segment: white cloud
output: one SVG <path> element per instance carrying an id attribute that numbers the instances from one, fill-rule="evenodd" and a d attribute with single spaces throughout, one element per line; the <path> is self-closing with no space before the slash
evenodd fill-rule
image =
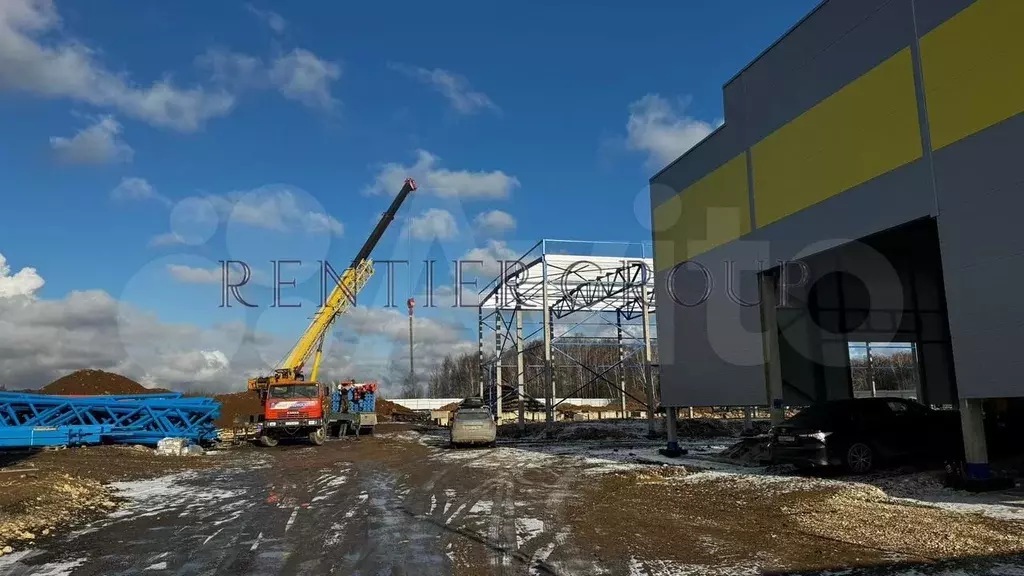
<path id="1" fill-rule="evenodd" d="M 37 388 L 78 369 L 100 369 L 119 373 L 145 384 L 178 390 L 199 389 L 214 391 L 244 390 L 244 379 L 273 369 L 266 361 L 281 359 L 294 344 L 293 338 L 282 338 L 237 321 L 204 328 L 190 324 L 162 322 L 154 313 L 119 300 L 100 290 L 74 291 L 57 300 L 35 297 L 44 280 L 30 267 L 13 275 L 0 255 L 0 383 L 21 388 Z M 356 306 L 337 322 L 321 371 L 328 378 L 378 379 L 387 387 L 393 366 L 408 366 L 408 320 L 404 309 Z M 417 315 L 415 323 L 417 369 L 425 374 L 446 354 L 473 350 L 470 334 L 458 322 L 447 322 Z M 296 326 L 305 327 L 309 310 L 293 310 Z"/>
<path id="2" fill-rule="evenodd" d="M 485 234 L 499 235 L 516 228 L 516 221 L 514 217 L 507 213 L 499 210 L 492 210 L 478 214 L 474 220 L 475 224 L 480 231 Z"/>
<path id="3" fill-rule="evenodd" d="M 417 240 L 450 239 L 458 235 L 458 227 L 454 217 L 450 212 L 442 209 L 431 208 L 419 216 L 413 217 L 409 222 L 405 232 Z"/>
<path id="4" fill-rule="evenodd" d="M 464 263 L 464 271 L 466 275 L 475 274 L 480 281 L 477 287 L 482 287 L 500 274 L 504 262 L 517 260 L 521 255 L 507 246 L 506 242 L 492 239 L 487 242 L 485 246 L 471 249 L 460 259 Z M 471 261 L 477 261 L 481 264 L 470 264 Z"/>
<path id="5" fill-rule="evenodd" d="M 121 124 L 115 120 L 113 116 L 106 115 L 98 118 L 94 124 L 79 131 L 72 137 L 50 137 L 50 143 L 60 161 L 69 164 L 100 164 L 124 162 L 131 162 L 135 151 L 119 138 L 122 128 Z"/>
<path id="6" fill-rule="evenodd" d="M 330 215 L 310 211 L 307 212 L 308 224 L 308 229 L 315 232 L 327 232 L 334 235 L 339 236 L 343 235 L 344 227 L 342 223 Z"/>
<path id="7" fill-rule="evenodd" d="M 247 9 L 267 24 L 268 27 L 277 34 L 282 34 L 287 26 L 287 21 L 278 13 L 268 10 L 261 10 L 250 4 L 246 4 Z"/>
<path id="8" fill-rule="evenodd" d="M 626 142 L 628 149 L 646 152 L 648 156 L 648 167 L 660 168 L 672 162 L 710 134 L 722 122 L 710 123 L 689 117 L 684 114 L 685 103 L 676 109 L 668 100 L 657 94 L 649 94 L 629 105 Z"/>
<path id="9" fill-rule="evenodd" d="M 330 93 L 330 83 L 340 78 L 341 70 L 337 64 L 320 59 L 311 52 L 303 49 L 296 49 L 291 52 L 278 57 L 269 69 L 268 76 L 272 84 L 276 86 L 285 97 L 302 103 L 308 106 L 331 110 L 337 103 Z"/>
<path id="10" fill-rule="evenodd" d="M 435 69 L 431 70 L 424 68 L 395 63 L 390 63 L 389 67 L 421 82 L 426 84 L 447 98 L 453 109 L 462 114 L 474 114 L 484 109 L 499 110 L 496 104 L 484 93 L 472 90 L 471 85 L 465 77 L 443 69 Z"/>
<path id="11" fill-rule="evenodd" d="M 168 232 L 153 237 L 149 242 L 150 246 L 164 246 L 180 244 L 187 244 L 189 243 L 187 239 L 181 235 L 175 232 Z"/>
<path id="12" fill-rule="evenodd" d="M 43 286 L 45 282 L 37 272 L 35 268 L 25 267 L 12 275 L 10 267 L 4 255 L 0 253 L 0 298 L 8 298 L 17 296 L 30 297 L 35 298 L 35 292 Z"/>
<path id="13" fill-rule="evenodd" d="M 343 224 L 331 215 L 303 206 L 307 203 L 300 200 L 297 193 L 285 186 L 271 186 L 247 192 L 234 192 L 224 195 L 212 195 L 207 197 L 222 218 L 239 224 L 279 231 L 293 230 L 297 229 L 315 233 L 328 233 L 340 237 L 344 230 Z"/>
<path id="14" fill-rule="evenodd" d="M 268 64 L 258 57 L 219 49 L 212 49 L 196 60 L 200 65 L 210 70 L 213 80 L 219 85 L 235 90 L 273 88 L 279 91 L 286 98 L 297 101 L 309 107 L 331 111 L 339 103 L 331 94 L 331 84 L 341 77 L 341 68 L 337 63 L 322 59 L 306 49 L 297 48 L 280 55 Z"/>
<path id="15" fill-rule="evenodd" d="M 118 185 L 111 191 L 111 197 L 116 200 L 126 201 L 131 200 L 155 200 L 166 205 L 170 205 L 170 200 L 156 191 L 156 190 L 146 179 L 135 177 L 124 177 Z"/>
<path id="16" fill-rule="evenodd" d="M 170 264 L 167 268 L 172 277 L 179 282 L 187 283 L 210 284 L 219 284 L 222 279 L 222 270 L 219 268 L 202 268 L 183 265 Z"/>
<path id="17" fill-rule="evenodd" d="M 377 173 L 374 183 L 365 190 L 370 193 L 396 194 L 407 177 L 414 177 L 419 187 L 420 193 L 427 192 L 441 197 L 471 199 L 503 199 L 508 197 L 514 189 L 521 185 L 518 179 L 499 170 L 489 172 L 454 171 L 438 167 L 441 159 L 425 150 L 416 150 L 416 163 L 410 166 L 394 163 L 384 164 Z"/>
<path id="18" fill-rule="evenodd" d="M 0 7 L 0 89 L 23 91 L 50 98 L 66 98 L 100 107 L 114 108 L 129 116 L 157 126 L 188 132 L 199 130 L 207 120 L 228 114 L 235 104 L 235 96 L 223 90 L 211 91 L 203 87 L 179 88 L 168 77 L 143 87 L 131 80 L 127 74 L 110 71 L 97 60 L 98 50 L 64 35 L 62 23 L 52 0 L 3 0 Z"/>
<path id="19" fill-rule="evenodd" d="M 477 277 L 478 267 L 472 266 L 465 266 L 464 271 L 466 275 L 465 282 L 461 287 L 458 300 L 456 300 L 456 293 L 454 285 L 443 285 L 435 288 L 433 294 L 433 306 L 438 307 L 472 307 L 478 305 L 481 297 L 479 293 L 486 283 Z"/>

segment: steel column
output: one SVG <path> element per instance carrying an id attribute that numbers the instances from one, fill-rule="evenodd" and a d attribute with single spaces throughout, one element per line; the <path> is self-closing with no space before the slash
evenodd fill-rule
<path id="1" fill-rule="evenodd" d="M 656 435 L 655 416 L 655 398 L 652 368 L 652 351 L 650 331 L 650 322 L 648 298 L 648 288 L 646 282 L 641 286 L 642 296 L 641 304 L 644 347 L 644 375 L 647 399 L 648 434 L 652 437 Z"/>
<path id="2" fill-rule="evenodd" d="M 625 352 L 623 342 L 622 315 L 621 311 L 616 310 L 617 343 L 619 364 L 618 372 L 620 385 L 620 405 L 623 419 L 626 417 L 626 374 L 624 365 L 625 357 Z"/>
<path id="3" fill-rule="evenodd" d="M 769 273 L 762 273 L 759 277 L 761 293 L 761 307 L 762 325 L 768 400 L 771 413 L 771 423 L 776 426 L 783 421 L 785 412 L 784 408 L 783 389 L 779 348 L 779 332 L 777 314 L 777 306 L 776 279 L 774 275 Z"/>
<path id="4" fill-rule="evenodd" d="M 478 364 L 479 372 L 478 376 L 479 380 L 479 395 L 482 400 L 484 397 L 484 392 L 485 370 L 483 346 L 484 323 L 483 320 L 483 311 L 482 307 L 478 307 Z"/>
<path id="5" fill-rule="evenodd" d="M 497 422 L 500 424 L 502 412 L 502 397 L 503 393 L 502 384 L 502 352 L 503 344 L 502 337 L 503 319 L 500 309 L 496 309 L 495 314 L 495 362 L 496 366 L 495 371 L 496 416 Z"/>
<path id="6" fill-rule="evenodd" d="M 542 295 L 542 309 L 544 360 L 544 380 L 546 404 L 546 421 L 548 425 L 548 432 L 551 433 L 551 425 L 554 420 L 553 408 L 554 398 L 554 381 L 552 371 L 551 344 L 552 340 L 552 323 L 548 292 L 548 268 L 543 247 L 542 249 L 542 281 L 541 285 Z"/>
<path id="7" fill-rule="evenodd" d="M 518 420 L 519 430 L 523 431 L 525 427 L 524 413 L 525 387 L 524 352 L 523 325 L 523 320 L 522 316 L 524 312 L 521 308 L 514 312 L 516 319 L 516 345 L 517 367 L 518 401 Z"/>

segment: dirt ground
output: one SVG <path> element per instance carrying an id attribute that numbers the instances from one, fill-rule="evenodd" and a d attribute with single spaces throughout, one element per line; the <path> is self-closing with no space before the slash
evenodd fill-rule
<path id="1" fill-rule="evenodd" d="M 54 534 L 16 541 L 12 552 L 0 557 L 0 574 L 129 574 L 156 572 L 180 574 L 324 574 L 585 575 L 672 576 L 786 573 L 790 574 L 1024 575 L 1024 493 L 975 497 L 942 488 L 927 474 L 878 476 L 855 482 L 845 478 L 805 479 L 735 466 L 715 456 L 732 438 L 703 437 L 686 440 L 690 455 L 677 461 L 657 456 L 659 442 L 636 437 L 593 440 L 587 433 L 574 440 L 505 439 L 494 449 L 449 449 L 444 431 L 382 424 L 375 436 L 332 440 L 320 447 L 298 444 L 269 449 L 243 447 L 192 458 L 161 457 L 128 448 L 66 450 L 38 455 L 39 475 L 90 477 L 114 506 L 102 504 Z M 0 485 L 1 511 L 37 509 L 30 499 L 44 494 L 26 489 L 19 498 L 8 496 L 9 483 Z"/>
<path id="2" fill-rule="evenodd" d="M 0 553 L 40 537 L 60 532 L 66 526 L 102 516 L 116 508 L 118 497 L 108 484 L 114 481 L 134 480 L 154 477 L 185 469 L 213 466 L 216 462 L 199 458 L 170 458 L 157 456 L 152 449 L 141 446 L 99 446 L 68 449 L 0 453 Z"/>

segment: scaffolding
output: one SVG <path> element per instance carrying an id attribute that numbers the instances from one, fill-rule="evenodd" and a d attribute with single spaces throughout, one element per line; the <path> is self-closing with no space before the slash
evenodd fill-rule
<path id="1" fill-rule="evenodd" d="M 525 428 L 525 405 L 543 406 L 549 431 L 559 404 L 584 391 L 606 390 L 618 401 L 622 416 L 629 415 L 629 399 L 645 409 L 651 436 L 655 434 L 656 327 L 652 252 L 650 244 L 621 242 L 592 242 L 542 239 L 517 260 L 499 262 L 500 274 L 481 290 L 478 308 L 479 395 L 488 399 L 496 416 L 501 420 L 507 401 L 516 401 L 520 429 Z M 613 347 L 618 351 L 615 361 L 594 366 L 571 353 L 589 346 Z M 526 343 L 538 337 L 542 340 L 530 346 L 542 354 L 538 365 L 526 365 Z M 562 382 L 562 395 L 557 394 L 565 367 L 577 370 L 578 378 L 572 389 Z M 627 385 L 627 376 L 633 374 L 643 387 L 640 398 Z M 493 355 L 485 355 L 485 348 L 493 349 Z M 555 357 L 566 363 L 560 366 Z"/>

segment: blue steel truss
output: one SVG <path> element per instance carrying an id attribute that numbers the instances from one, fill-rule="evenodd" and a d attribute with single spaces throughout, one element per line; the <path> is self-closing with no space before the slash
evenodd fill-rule
<path id="1" fill-rule="evenodd" d="M 216 437 L 216 428 L 213 422 L 220 414 L 220 403 L 210 398 L 199 397 L 185 398 L 179 393 L 109 396 L 87 396 L 79 397 L 0 392 L 0 448 L 111 443 L 120 443 L 153 445 L 165 437 L 186 438 L 201 444 Z"/>

